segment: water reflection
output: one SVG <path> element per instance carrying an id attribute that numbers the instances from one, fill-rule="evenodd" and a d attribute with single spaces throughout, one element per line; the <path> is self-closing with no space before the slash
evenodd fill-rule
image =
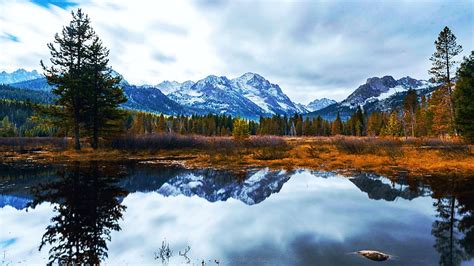
<path id="1" fill-rule="evenodd" d="M 116 185 L 117 175 L 113 168 L 100 168 L 94 161 L 87 166 L 77 163 L 58 172 L 59 180 L 49 183 L 41 184 L 33 188 L 34 200 L 28 206 L 32 208 L 45 201 L 53 204 L 55 216 L 51 218 L 51 223 L 47 227 L 40 244 L 39 249 L 49 246 L 49 263 L 56 263 L 70 265 L 82 264 L 91 265 L 96 265 L 107 256 L 107 241 L 111 240 L 110 236 L 111 232 L 120 230 L 119 222 L 126 207 L 119 203 L 119 198 L 126 196 L 126 191 Z"/>
<path id="2" fill-rule="evenodd" d="M 4 212 L 12 223 L 28 224 L 24 221 L 36 220 L 38 216 L 22 216 L 19 210 L 28 204 L 35 215 L 48 214 L 43 203 L 52 203 L 53 217 L 42 233 L 40 249 L 49 251 L 49 261 L 67 264 L 97 264 L 104 261 L 113 265 L 127 263 L 150 264 L 159 262 L 170 265 L 188 263 L 212 265 L 218 261 L 225 265 L 315 265 L 369 265 L 374 262 L 348 254 L 359 249 L 375 249 L 396 255 L 398 260 L 383 262 L 389 265 L 459 265 L 472 263 L 474 252 L 474 180 L 449 177 L 434 177 L 426 178 L 400 177 L 392 179 L 362 172 L 347 179 L 331 172 L 289 171 L 259 169 L 237 172 L 207 169 L 191 170 L 175 166 L 167 167 L 140 165 L 102 165 L 92 162 L 59 167 L 59 171 L 41 169 L 36 175 L 14 177 L 14 170 L 5 179 L 0 172 L 0 216 L 4 206 L 14 206 L 17 210 L 5 208 Z M 13 234 L 0 230 L 0 250 L 5 247 L 24 248 L 18 228 L 25 229 L 27 225 L 15 226 L 1 221 Z M 31 254 L 26 248 L 21 254 Z"/>
<path id="3" fill-rule="evenodd" d="M 462 261 L 472 259 L 474 254 L 474 182 L 458 182 L 452 177 L 432 182 L 434 202 L 433 205 L 437 212 L 436 219 L 433 223 L 432 228 L 432 234 L 436 239 L 434 247 L 440 255 L 439 264 L 451 266 L 456 265 L 460 265 Z"/>
<path id="4" fill-rule="evenodd" d="M 257 171 L 241 172 L 234 176 L 228 172 L 211 171 L 211 175 L 197 172 L 181 173 L 170 179 L 159 188 L 157 192 L 165 196 L 175 196 L 180 195 L 191 196 L 196 195 L 211 202 L 221 201 L 225 201 L 230 198 L 233 198 L 241 201 L 248 205 L 258 204 L 274 193 L 278 193 L 282 187 L 290 178 L 295 173 L 292 171 L 271 171 L 267 169 Z"/>
<path id="5" fill-rule="evenodd" d="M 362 173 L 350 178 L 350 181 L 362 191 L 366 193 L 370 199 L 390 201 L 393 201 L 399 198 L 410 200 L 423 196 L 429 196 L 431 192 L 428 186 L 417 182 L 408 182 L 411 180 L 398 178 L 396 181 L 385 178 L 378 175 L 367 173 Z"/>

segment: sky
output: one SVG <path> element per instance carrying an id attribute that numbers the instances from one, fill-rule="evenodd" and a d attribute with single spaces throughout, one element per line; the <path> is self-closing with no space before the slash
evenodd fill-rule
<path id="1" fill-rule="evenodd" d="M 457 37 L 457 42 L 463 46 L 463 55 L 469 54 L 474 48 L 474 1 L 377 1 L 304 1 L 269 0 L 265 1 L 237 0 L 232 1 L 210 0 L 195 1 L 89 0 L 0 0 L 0 71 L 13 71 L 19 68 L 40 70 L 39 60 L 49 61 L 47 43 L 52 42 L 55 34 L 71 21 L 71 10 L 81 8 L 90 16 L 93 27 L 110 51 L 110 65 L 132 84 L 157 84 L 165 80 L 185 81 L 202 79 L 209 75 L 225 76 L 235 78 L 247 72 L 254 72 L 279 85 L 293 101 L 306 104 L 314 99 L 325 97 L 341 101 L 370 77 L 390 75 L 397 79 L 408 75 L 418 79 L 428 79 L 429 58 L 434 51 L 434 42 L 441 30 L 447 25 Z"/>

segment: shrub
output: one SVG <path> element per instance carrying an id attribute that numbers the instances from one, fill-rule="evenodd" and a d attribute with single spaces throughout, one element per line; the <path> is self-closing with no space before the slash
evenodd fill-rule
<path id="1" fill-rule="evenodd" d="M 257 149 L 253 154 L 253 158 L 260 160 L 273 160 L 286 158 L 287 152 L 290 148 L 290 147 L 283 138 L 275 136 L 256 136 L 249 139 L 244 143 L 245 147 Z"/>
<path id="2" fill-rule="evenodd" d="M 68 138 L 50 137 L 0 137 L 0 146 L 2 149 L 9 148 L 15 151 L 25 152 L 28 151 L 43 149 L 47 148 L 48 149 L 65 150 L 68 146 Z"/>
<path id="3" fill-rule="evenodd" d="M 285 140 L 281 137 L 275 136 L 253 136 L 244 142 L 243 143 L 244 147 L 249 148 L 271 147 L 279 147 L 285 148 L 289 147 Z"/>
<path id="4" fill-rule="evenodd" d="M 308 148 L 307 149 L 308 154 L 313 158 L 319 158 L 319 155 L 322 153 L 326 153 L 330 152 L 329 148 L 325 147 L 327 146 L 322 146 L 322 143 L 318 142 L 312 142 L 314 143 L 310 143 Z"/>
<path id="5" fill-rule="evenodd" d="M 367 150 L 367 143 L 365 140 L 358 138 L 338 137 L 334 139 L 333 143 L 338 150 L 341 151 L 351 154 L 362 154 L 366 152 Z"/>
<path id="6" fill-rule="evenodd" d="M 203 148 L 208 146 L 207 139 L 201 136 L 191 136 L 172 134 L 149 134 L 151 135 L 129 136 L 121 137 L 110 140 L 107 146 L 111 148 L 116 149 L 132 151 L 153 151 L 163 149 L 195 148 Z"/>
<path id="7" fill-rule="evenodd" d="M 262 160 L 273 160 L 282 159 L 287 157 L 287 149 L 285 148 L 274 146 L 271 146 L 267 147 L 262 147 L 260 148 L 256 151 L 255 152 L 253 156 L 255 159 Z"/>
<path id="8" fill-rule="evenodd" d="M 394 139 L 372 138 L 374 137 L 366 138 L 342 137 L 338 137 L 332 142 L 338 150 L 350 154 L 367 154 L 386 155 L 393 158 L 399 156 L 403 156 L 403 152 L 402 148 L 403 144 L 400 140 Z"/>

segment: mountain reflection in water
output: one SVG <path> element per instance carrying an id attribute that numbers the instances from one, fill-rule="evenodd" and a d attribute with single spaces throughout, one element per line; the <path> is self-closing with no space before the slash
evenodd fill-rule
<path id="1" fill-rule="evenodd" d="M 112 165 L 89 162 L 60 167 L 47 167 L 26 170 L 0 168 L 0 251 L 5 253 L 4 262 L 13 263 L 24 257 L 26 263 L 42 261 L 66 264 L 97 264 L 101 262 L 112 264 L 154 264 L 158 263 L 181 264 L 187 263 L 213 265 L 219 262 L 223 265 L 368 265 L 375 263 L 349 254 L 358 249 L 377 249 L 395 255 L 397 259 L 384 262 L 390 265 L 460 265 L 473 263 L 474 249 L 474 181 L 450 177 L 433 177 L 428 179 L 406 178 L 390 179 L 372 174 L 363 173 L 346 178 L 330 172 L 291 171 L 260 169 L 238 172 L 207 169 L 192 170 L 174 166 L 163 167 L 134 164 Z M 165 260 L 154 260 L 164 242 L 169 244 L 170 257 Z"/>

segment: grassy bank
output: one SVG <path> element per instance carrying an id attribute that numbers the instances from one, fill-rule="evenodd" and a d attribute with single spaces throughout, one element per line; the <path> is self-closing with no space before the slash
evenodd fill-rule
<path id="1" fill-rule="evenodd" d="M 0 139 L 1 162 L 6 163 L 13 163 L 22 161 L 40 163 L 65 163 L 70 161 L 93 160 L 134 160 L 169 163 L 180 163 L 190 167 L 205 167 L 239 169 L 250 167 L 266 167 L 291 169 L 300 167 L 318 170 L 367 171 L 388 175 L 403 173 L 418 175 L 427 175 L 450 174 L 466 176 L 474 176 L 474 160 L 473 147 L 465 144 L 459 140 L 444 141 L 439 139 L 389 139 L 362 137 L 305 137 L 285 138 L 268 136 L 254 137 L 240 141 L 227 137 L 182 136 L 178 135 L 146 135 L 135 137 L 130 136 L 106 141 L 98 151 L 87 148 L 79 152 L 72 150 L 70 141 L 57 138 Z"/>

